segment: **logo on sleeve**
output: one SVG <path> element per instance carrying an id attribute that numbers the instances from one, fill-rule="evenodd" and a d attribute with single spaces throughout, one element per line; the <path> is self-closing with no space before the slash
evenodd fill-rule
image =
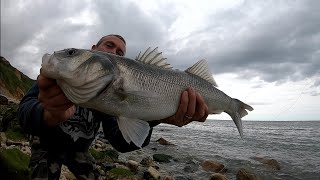
<path id="1" fill-rule="evenodd" d="M 94 138 L 94 133 L 95 129 L 99 127 L 99 122 L 96 122 L 93 116 L 91 111 L 86 108 L 83 108 L 78 106 L 77 105 L 75 114 L 71 118 L 64 122 L 60 124 L 60 127 L 65 133 L 70 135 L 74 141 L 77 141 L 81 136 L 81 138 L 90 139 Z"/>

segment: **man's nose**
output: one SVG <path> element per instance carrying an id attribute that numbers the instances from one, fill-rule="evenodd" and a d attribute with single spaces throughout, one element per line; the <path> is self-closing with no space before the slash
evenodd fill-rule
<path id="1" fill-rule="evenodd" d="M 114 54 L 116 54 L 116 48 L 111 48 L 113 49 L 109 49 L 109 53 Z"/>

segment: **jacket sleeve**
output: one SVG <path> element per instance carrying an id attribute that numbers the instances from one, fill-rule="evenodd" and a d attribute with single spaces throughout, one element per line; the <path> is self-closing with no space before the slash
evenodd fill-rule
<path id="1" fill-rule="evenodd" d="M 104 135 L 105 137 L 114 148 L 118 151 L 123 153 L 126 152 L 135 151 L 133 150 L 141 149 L 131 142 L 130 143 L 130 144 L 124 139 L 120 130 L 117 123 L 116 117 L 114 117 L 110 116 L 107 120 L 107 118 L 100 119 L 102 120 L 102 124 Z M 143 147 L 147 146 L 150 142 L 150 140 L 153 128 L 152 129 L 153 125 L 150 124 L 151 128 L 150 129 L 149 134 L 146 139 L 142 146 Z"/>
<path id="2" fill-rule="evenodd" d="M 38 100 L 39 88 L 36 82 L 23 98 L 20 103 L 19 106 L 17 114 L 18 119 L 20 124 L 23 129 L 27 134 L 39 136 L 44 130 L 45 126 L 43 124 L 43 113 L 44 109 Z"/>

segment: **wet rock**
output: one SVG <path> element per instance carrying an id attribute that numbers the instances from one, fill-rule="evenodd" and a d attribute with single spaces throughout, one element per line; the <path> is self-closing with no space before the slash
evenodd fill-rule
<path id="1" fill-rule="evenodd" d="M 2 147 L 6 146 L 7 138 L 6 139 L 6 134 L 4 132 L 0 132 L 0 141 L 1 147 Z"/>
<path id="2" fill-rule="evenodd" d="M 127 167 L 131 170 L 129 171 L 136 172 L 138 171 L 139 163 L 135 161 L 131 160 L 130 159 L 127 163 Z"/>
<path id="3" fill-rule="evenodd" d="M 165 180 L 172 180 L 174 179 L 170 176 L 166 176 L 162 179 Z"/>
<path id="4" fill-rule="evenodd" d="M 76 180 L 76 178 L 73 173 L 69 170 L 67 166 L 63 165 L 62 164 L 61 171 L 61 175 L 63 179 L 63 177 L 67 180 Z"/>
<path id="5" fill-rule="evenodd" d="M 223 172 L 226 172 L 225 166 L 222 164 L 216 161 L 211 160 L 207 160 L 201 163 L 202 168 L 206 171 L 217 172 L 215 173 L 221 172 L 219 173 Z"/>
<path id="6" fill-rule="evenodd" d="M 2 120 L 2 127 L 1 131 L 7 131 L 7 129 L 11 128 L 9 127 L 14 127 L 15 125 L 19 126 L 18 121 L 16 116 L 17 112 L 17 108 L 11 107 L 7 109 L 4 114 Z"/>
<path id="7" fill-rule="evenodd" d="M 21 146 L 21 151 L 29 156 L 31 156 L 31 147 L 29 146 L 23 146 L 22 148 Z"/>
<path id="8" fill-rule="evenodd" d="M 186 165 L 183 170 L 185 171 L 183 172 L 191 173 L 196 172 L 199 168 L 199 162 L 195 161 L 197 160 L 192 159 L 188 159 L 186 163 Z"/>
<path id="9" fill-rule="evenodd" d="M 192 173 L 196 171 L 197 170 L 193 169 L 190 165 L 188 165 L 184 167 L 183 170 L 184 172 L 188 173 Z"/>
<path id="10" fill-rule="evenodd" d="M 209 179 L 210 180 L 228 180 L 228 179 L 225 175 L 218 173 L 214 173 L 216 174 L 211 175 Z"/>
<path id="11" fill-rule="evenodd" d="M 18 142 L 8 139 L 6 143 L 8 147 L 9 146 L 13 145 L 18 146 L 23 146 L 23 142 Z"/>
<path id="12" fill-rule="evenodd" d="M 175 145 L 165 139 L 161 137 L 162 138 L 160 138 L 157 140 L 155 141 L 162 145 Z"/>
<path id="13" fill-rule="evenodd" d="M 7 97 L 1 94 L 0 95 L 0 105 L 8 105 L 8 103 L 9 101 Z"/>
<path id="14" fill-rule="evenodd" d="M 108 171 L 116 167 L 117 166 L 113 163 L 104 163 L 102 167 L 103 167 L 104 171 Z"/>
<path id="15" fill-rule="evenodd" d="M 95 148 L 98 149 L 100 148 L 101 150 L 102 145 L 100 144 L 95 144 Z"/>
<path id="16" fill-rule="evenodd" d="M 140 163 L 142 165 L 146 167 L 149 167 L 154 165 L 153 159 L 149 156 L 144 158 L 143 158 Z"/>
<path id="17" fill-rule="evenodd" d="M 259 180 L 259 177 L 253 173 L 253 172 L 243 168 L 242 168 L 237 172 L 236 179 L 239 180 Z"/>
<path id="18" fill-rule="evenodd" d="M 266 165 L 270 168 L 274 170 L 279 170 L 281 169 L 280 165 L 278 161 L 274 159 L 271 159 L 263 157 L 254 157 L 251 159 L 253 159 L 262 163 Z"/>
<path id="19" fill-rule="evenodd" d="M 158 162 L 160 162 L 169 163 L 172 158 L 173 160 L 173 157 L 169 155 L 163 154 L 154 154 L 153 157 L 154 160 Z"/>
<path id="20" fill-rule="evenodd" d="M 175 175 L 174 177 L 173 175 L 173 180 L 190 180 L 192 179 L 188 177 L 183 175 Z"/>
<path id="21" fill-rule="evenodd" d="M 151 167 L 150 168 L 149 166 L 148 171 L 151 177 L 157 180 L 160 179 L 160 174 L 155 168 Z"/>

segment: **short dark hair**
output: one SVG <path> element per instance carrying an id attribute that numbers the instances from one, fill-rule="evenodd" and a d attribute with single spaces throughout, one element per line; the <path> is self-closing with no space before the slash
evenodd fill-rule
<path id="1" fill-rule="evenodd" d="M 126 41 L 125 40 L 121 35 L 115 34 L 110 34 L 105 36 L 104 36 L 100 39 L 96 45 L 97 46 L 98 46 L 102 43 L 104 38 L 108 36 L 114 36 L 118 38 L 123 41 L 126 46 Z"/>

